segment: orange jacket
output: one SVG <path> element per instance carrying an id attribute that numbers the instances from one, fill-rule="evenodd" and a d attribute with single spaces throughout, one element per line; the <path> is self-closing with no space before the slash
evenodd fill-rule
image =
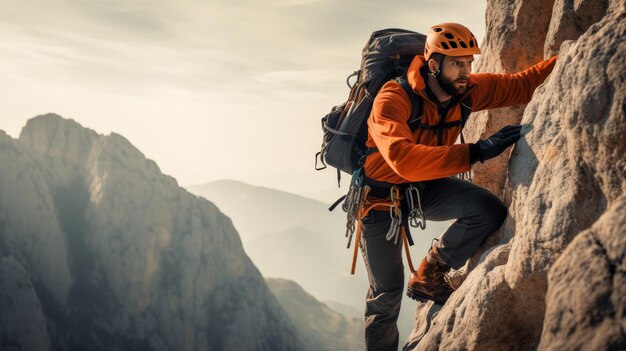
<path id="1" fill-rule="evenodd" d="M 442 140 L 442 146 L 437 146 L 436 130 L 418 129 L 412 132 L 407 124 L 411 111 L 411 104 L 408 96 L 399 83 L 391 81 L 384 85 L 376 96 L 368 123 L 368 134 L 367 147 L 377 147 L 379 151 L 367 156 L 364 169 L 367 177 L 382 182 L 397 184 L 441 178 L 469 171 L 469 144 L 454 144 L 461 131 L 459 126 L 445 129 Z M 468 91 L 472 104 L 472 111 L 477 111 L 528 103 L 537 87 L 543 82 L 553 69 L 556 60 L 556 56 L 515 74 L 497 74 L 479 73 L 470 75 L 470 85 Z M 423 113 L 422 124 L 433 125 L 439 123 L 438 103 L 431 100 L 426 93 L 426 84 L 420 70 L 426 65 L 423 56 L 416 56 L 409 67 L 407 74 L 408 81 L 414 92 L 423 97 Z M 450 122 L 461 120 L 460 106 L 457 104 L 449 108 L 445 121 Z"/>

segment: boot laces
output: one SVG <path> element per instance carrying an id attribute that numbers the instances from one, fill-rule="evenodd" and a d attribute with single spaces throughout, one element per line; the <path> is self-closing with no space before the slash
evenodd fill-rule
<path id="1" fill-rule="evenodd" d="M 450 270 L 448 266 L 441 264 L 437 259 L 437 266 L 442 268 L 442 271 L 438 271 L 433 273 L 433 278 L 437 280 L 441 280 L 441 284 L 437 285 L 438 287 L 443 285 L 447 285 L 448 287 L 452 288 L 451 284 L 450 283 L 451 277 Z M 436 246 L 435 245 L 439 240 L 438 238 L 433 238 L 431 242 L 431 248 Z"/>

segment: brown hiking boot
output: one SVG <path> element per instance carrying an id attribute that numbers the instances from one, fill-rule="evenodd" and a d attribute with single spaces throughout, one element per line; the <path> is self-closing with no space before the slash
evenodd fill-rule
<path id="1" fill-rule="evenodd" d="M 436 248 L 432 247 L 426 256 L 422 261 L 417 271 L 413 273 L 407 287 L 407 296 L 415 300 L 424 302 L 431 300 L 438 304 L 443 305 L 454 290 L 445 279 L 446 273 L 451 269 L 441 258 L 438 254 Z"/>

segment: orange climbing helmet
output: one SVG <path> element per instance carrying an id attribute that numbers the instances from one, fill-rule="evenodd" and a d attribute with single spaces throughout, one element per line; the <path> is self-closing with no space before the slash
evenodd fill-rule
<path id="1" fill-rule="evenodd" d="M 458 23 L 443 23 L 431 27 L 426 37 L 424 55 L 427 62 L 433 53 L 439 53 L 451 56 L 462 56 L 480 54 L 480 50 L 476 38 L 468 28 Z"/>

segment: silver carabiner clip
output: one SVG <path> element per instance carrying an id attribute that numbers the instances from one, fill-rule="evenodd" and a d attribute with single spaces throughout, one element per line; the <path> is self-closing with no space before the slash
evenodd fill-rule
<path id="1" fill-rule="evenodd" d="M 410 185 L 406 192 L 407 199 L 410 207 L 408 218 L 409 223 L 411 227 L 418 227 L 422 229 L 422 230 L 426 228 L 426 220 L 421 205 L 421 200 L 419 192 L 417 188 L 412 185 Z M 417 200 L 417 208 L 415 205 L 415 197 Z"/>
<path id="2" fill-rule="evenodd" d="M 386 240 L 389 241 L 393 240 L 396 245 L 400 234 L 400 230 L 403 224 L 402 217 L 402 212 L 399 203 L 399 189 L 394 185 L 390 190 L 390 199 L 392 204 L 389 208 L 389 213 L 391 221 L 389 229 L 386 236 Z"/>

